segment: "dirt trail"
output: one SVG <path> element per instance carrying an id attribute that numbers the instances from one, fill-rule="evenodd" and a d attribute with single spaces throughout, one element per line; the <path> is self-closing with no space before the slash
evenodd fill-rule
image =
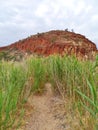
<path id="1" fill-rule="evenodd" d="M 65 118 L 66 114 L 65 111 L 64 104 L 63 100 L 59 97 L 58 96 L 54 96 L 53 92 L 52 91 L 51 86 L 50 84 L 46 84 L 46 88 L 45 92 L 41 95 L 33 95 L 32 97 L 32 101 L 30 96 L 30 101 L 28 102 L 34 106 L 34 110 L 32 114 L 28 120 L 27 123 L 23 129 L 24 130 L 67 130 L 67 127 L 65 122 Z"/>

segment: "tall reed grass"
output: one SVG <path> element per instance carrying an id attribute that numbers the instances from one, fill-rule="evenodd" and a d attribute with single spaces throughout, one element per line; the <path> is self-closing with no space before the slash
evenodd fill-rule
<path id="1" fill-rule="evenodd" d="M 90 113 L 89 114 L 89 116 L 92 126 L 92 130 L 96 129 L 97 130 L 98 120 L 98 58 L 97 56 L 96 61 L 92 62 L 93 61 L 80 61 L 76 58 L 73 56 L 74 57 L 65 56 L 61 57 L 60 55 L 52 55 L 54 56 L 44 57 L 39 57 L 35 56 L 25 61 L 19 63 L 15 62 L 16 63 L 10 62 L 0 62 L 0 129 L 3 130 L 13 129 L 17 121 L 17 114 L 18 116 L 19 114 L 21 118 L 21 114 L 20 110 L 23 109 L 22 105 L 25 99 L 26 101 L 28 97 L 33 91 L 33 93 L 38 92 L 42 92 L 44 88 L 44 83 L 49 82 L 52 84 L 54 91 L 58 91 L 62 96 L 64 100 L 67 96 L 67 98 L 74 104 L 75 108 L 79 110 L 80 115 L 80 119 L 83 125 L 86 126 L 85 122 L 83 122 L 82 117 L 83 119 L 86 112 Z"/>
<path id="2" fill-rule="evenodd" d="M 15 119 L 16 119 L 18 114 L 19 114 L 21 118 L 21 112 L 22 112 L 24 111 L 18 112 L 18 107 L 21 107 L 22 110 L 22 103 L 23 97 L 21 97 L 21 94 L 25 85 L 26 79 L 27 79 L 25 70 L 24 70 L 22 66 L 18 65 L 18 66 L 12 63 L 3 62 L 1 63 L 0 64 L 0 130 L 4 130 L 8 129 L 7 130 L 13 127 L 16 123 L 15 124 Z"/>
<path id="3" fill-rule="evenodd" d="M 50 56 L 47 60 L 47 64 L 50 77 L 51 80 L 53 84 L 54 87 L 55 85 L 55 89 L 59 91 L 63 98 L 68 97 L 70 102 L 70 98 L 72 102 L 76 107 L 80 107 L 78 108 L 80 115 L 80 120 L 82 123 L 84 129 L 88 129 L 86 125 L 88 120 L 88 116 L 86 116 L 87 111 L 88 112 L 90 124 L 90 128 L 92 128 L 92 130 L 98 129 L 98 58 L 95 59 L 97 60 L 93 62 L 91 61 L 79 61 L 77 58 L 73 57 L 64 56 L 64 57 L 59 56 L 55 55 L 57 56 Z M 84 121 L 84 117 L 85 118 L 85 122 L 82 121 L 82 117 Z"/>
<path id="4" fill-rule="evenodd" d="M 28 70 L 29 76 L 30 77 L 34 78 L 33 79 L 32 87 L 31 91 L 34 92 L 38 92 L 39 91 L 40 93 L 43 89 L 46 79 L 46 74 L 45 61 L 46 63 L 45 59 L 40 57 L 41 58 L 35 57 L 32 58 L 27 61 Z"/>

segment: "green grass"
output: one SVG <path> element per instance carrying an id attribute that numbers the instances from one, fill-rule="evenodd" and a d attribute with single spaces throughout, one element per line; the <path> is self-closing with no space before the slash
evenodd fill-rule
<path id="1" fill-rule="evenodd" d="M 80 122 L 82 122 L 83 128 L 83 129 L 87 129 L 87 124 L 92 126 L 89 128 L 95 129 L 96 126 L 96 130 L 98 129 L 97 126 L 98 128 L 98 59 L 97 57 L 95 62 L 89 61 L 80 61 L 74 57 L 69 57 L 65 56 L 63 57 L 59 56 L 55 55 L 57 56 L 51 56 L 46 59 L 47 60 L 47 64 L 46 66 L 48 73 L 49 71 L 48 76 L 50 77 L 50 81 L 53 85 L 55 90 L 59 92 L 65 100 L 66 96 L 72 103 L 71 110 L 75 104 L 77 110 L 78 107 L 78 104 L 80 104 L 79 106 L 80 108 L 78 109 L 80 114 Z M 89 114 L 89 119 L 88 121 L 88 116 L 86 116 L 87 111 Z M 85 122 L 83 121 L 84 119 L 85 117 Z"/>
<path id="2" fill-rule="evenodd" d="M 83 129 L 87 130 L 86 129 L 87 125 L 91 124 L 93 129 L 91 130 L 97 130 L 98 124 L 98 58 L 97 56 L 96 61 L 80 61 L 76 58 L 73 56 L 74 57 L 64 56 L 62 57 L 58 55 L 52 55 L 54 56 L 44 57 L 38 57 L 36 56 L 32 57 L 25 61 L 21 62 L 6 62 L 4 61 L 0 62 L 0 130 L 5 130 L 14 129 L 20 122 L 20 118 L 22 117 L 23 111 L 23 107 L 24 101 L 26 101 L 31 93 L 39 92 L 43 92 L 44 88 L 44 83 L 49 82 L 52 84 L 54 91 L 58 91 L 62 96 L 66 101 L 66 97 L 67 98 L 72 102 L 72 104 L 69 108 L 73 109 L 75 113 L 77 109 L 79 114 L 80 114 L 79 119 L 80 121 L 83 125 Z M 89 114 L 89 121 L 86 115 L 87 111 Z M 85 116 L 85 123 L 83 120 Z"/>
<path id="3" fill-rule="evenodd" d="M 21 97 L 21 94 L 23 90 L 23 88 L 25 85 L 26 79 L 27 81 L 26 73 L 22 66 L 19 66 L 12 63 L 2 62 L 4 63 L 0 63 L 0 128 L 1 130 L 5 130 L 13 126 L 14 126 L 15 122 L 15 120 L 17 116 L 18 108 L 19 105 L 22 109 L 22 103 L 23 97 Z M 20 115 L 21 115 L 21 111 L 20 113 L 18 113 Z"/>
<path id="4" fill-rule="evenodd" d="M 27 61 L 28 70 L 30 78 L 31 77 L 33 77 L 33 82 L 31 91 L 34 92 L 39 91 L 40 92 L 42 90 L 46 80 L 46 73 L 45 62 L 44 58 L 38 58 L 35 57 L 31 58 L 31 59 Z"/>

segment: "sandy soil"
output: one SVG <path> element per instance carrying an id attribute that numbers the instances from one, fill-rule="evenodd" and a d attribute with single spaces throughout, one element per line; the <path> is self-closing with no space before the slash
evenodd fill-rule
<path id="1" fill-rule="evenodd" d="M 52 91 L 51 86 L 50 84 L 46 84 L 46 85 L 45 89 L 46 88 L 45 92 L 41 95 L 32 95 L 29 99 L 29 103 L 33 106 L 33 110 L 31 115 L 30 113 L 30 117 L 26 119 L 26 125 L 22 128 L 19 130 L 69 130 L 68 127 L 65 122 L 66 118 L 65 119 L 66 114 L 65 110 L 64 103 L 61 97 L 54 95 Z"/>

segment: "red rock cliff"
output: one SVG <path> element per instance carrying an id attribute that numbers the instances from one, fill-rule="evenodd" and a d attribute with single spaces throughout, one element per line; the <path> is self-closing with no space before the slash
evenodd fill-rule
<path id="1" fill-rule="evenodd" d="M 39 55 L 43 55 L 47 56 L 51 54 L 58 54 L 58 53 L 62 55 L 66 54 L 67 55 L 71 55 L 73 54 L 79 57 L 84 57 L 86 59 L 90 59 L 96 54 L 97 50 L 96 45 L 85 37 L 85 36 L 78 34 L 77 34 L 73 32 L 66 31 L 54 30 L 55 31 L 51 31 L 44 33 L 39 33 L 35 35 L 33 35 L 27 38 L 14 43 L 8 46 L 0 48 L 0 50 L 10 49 L 16 49 L 25 52 L 35 53 Z"/>

